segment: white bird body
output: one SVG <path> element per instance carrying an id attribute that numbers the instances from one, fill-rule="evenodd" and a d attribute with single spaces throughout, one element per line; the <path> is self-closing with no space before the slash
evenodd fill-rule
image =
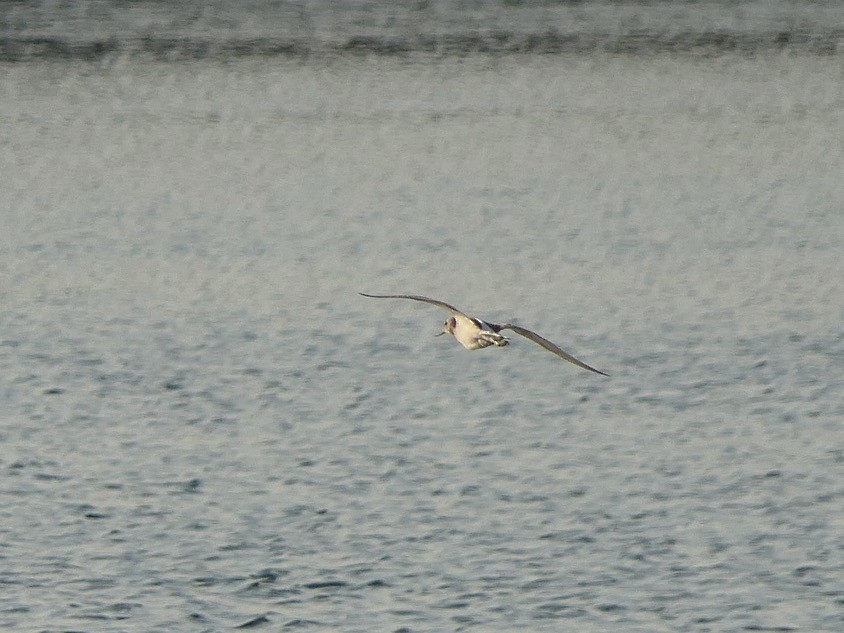
<path id="1" fill-rule="evenodd" d="M 509 339 L 497 333 L 491 325 L 478 319 L 461 314 L 456 314 L 446 321 L 444 325 L 444 331 L 449 333 L 468 350 L 482 349 L 491 345 L 504 346 L 509 343 Z"/>
<path id="2" fill-rule="evenodd" d="M 606 376 L 607 374 L 586 364 L 564 351 L 555 344 L 532 331 L 514 324 L 494 324 L 467 315 L 453 306 L 442 301 L 418 295 L 375 295 L 363 293 L 358 293 L 363 296 L 373 298 L 403 298 L 428 303 L 439 307 L 452 314 L 445 322 L 441 334 L 450 333 L 465 349 L 474 350 L 492 346 L 502 347 L 509 344 L 509 339 L 499 333 L 502 329 L 509 329 L 547 349 L 561 358 L 584 369 Z"/>

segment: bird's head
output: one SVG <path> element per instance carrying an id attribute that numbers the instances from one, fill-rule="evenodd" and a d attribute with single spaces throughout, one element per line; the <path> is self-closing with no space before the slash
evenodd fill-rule
<path id="1" fill-rule="evenodd" d="M 444 334 L 453 334 L 457 323 L 455 317 L 451 317 L 445 321 L 443 325 L 442 331 L 434 336 L 440 336 Z"/>

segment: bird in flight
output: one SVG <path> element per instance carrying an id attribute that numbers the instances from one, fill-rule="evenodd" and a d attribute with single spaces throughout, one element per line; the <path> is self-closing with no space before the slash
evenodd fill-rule
<path id="1" fill-rule="evenodd" d="M 536 343 L 565 360 L 577 366 L 601 375 L 608 376 L 606 373 L 590 366 L 569 354 L 550 341 L 530 330 L 510 323 L 500 324 L 491 323 L 469 316 L 448 303 L 418 295 L 379 295 L 360 293 L 363 297 L 376 298 L 408 299 L 427 303 L 440 307 L 452 315 L 444 322 L 442 331 L 437 336 L 448 333 L 452 335 L 467 349 L 472 350 L 484 348 L 492 345 L 502 347 L 509 344 L 509 339 L 499 333 L 503 330 L 508 329 Z"/>

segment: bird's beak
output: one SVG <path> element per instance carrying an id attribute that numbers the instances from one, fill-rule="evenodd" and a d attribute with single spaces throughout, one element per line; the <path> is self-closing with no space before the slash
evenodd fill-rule
<path id="1" fill-rule="evenodd" d="M 440 333 L 433 335 L 436 337 L 440 336 L 446 333 L 445 331 L 443 331 L 439 332 Z"/>

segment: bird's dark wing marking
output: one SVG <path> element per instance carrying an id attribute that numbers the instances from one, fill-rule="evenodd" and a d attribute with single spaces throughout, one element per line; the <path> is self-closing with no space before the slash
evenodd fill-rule
<path id="1" fill-rule="evenodd" d="M 550 341 L 532 331 L 517 325 L 509 324 L 504 324 L 496 327 L 500 329 L 509 329 L 526 338 L 536 343 L 565 360 L 577 366 L 601 375 L 608 376 L 608 374 L 592 367 L 569 354 Z"/>
<path id="2" fill-rule="evenodd" d="M 408 299 L 428 303 L 439 307 L 453 314 L 458 314 L 471 318 L 453 306 L 442 301 L 422 296 L 416 295 L 378 295 L 363 293 L 358 293 L 363 296 L 373 298 L 395 298 Z"/>

